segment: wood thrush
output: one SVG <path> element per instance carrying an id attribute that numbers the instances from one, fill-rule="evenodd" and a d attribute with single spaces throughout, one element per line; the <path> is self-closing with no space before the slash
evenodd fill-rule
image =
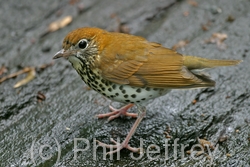
<path id="1" fill-rule="evenodd" d="M 208 87 L 212 87 L 216 84 L 209 76 L 199 72 L 198 69 L 211 68 L 221 66 L 227 66 L 236 65 L 242 61 L 236 60 L 213 60 L 191 56 L 182 55 L 170 49 L 164 47 L 160 44 L 148 41 L 141 37 L 126 34 L 110 32 L 97 28 L 90 28 L 86 27 L 77 29 L 69 33 L 65 38 L 63 42 L 63 49 L 55 54 L 54 59 L 63 57 L 69 60 L 82 79 L 88 86 L 110 99 L 114 101 L 122 102 L 128 104 L 120 109 L 116 109 L 110 106 L 112 112 L 107 114 L 101 114 L 96 117 L 100 118 L 107 117 L 111 120 L 121 115 L 137 117 L 137 119 L 126 138 L 122 143 L 118 143 L 112 139 L 110 140 L 114 143 L 113 148 L 117 149 L 108 153 L 111 154 L 121 150 L 122 148 L 126 148 L 134 152 L 140 152 L 139 148 L 130 147 L 128 143 L 135 131 L 137 127 L 145 115 L 146 111 L 144 106 L 148 100 L 164 95 L 172 89 L 201 88 Z M 135 104 L 137 106 L 139 115 L 126 112 L 127 110 Z M 111 146 L 98 141 L 98 144 L 110 148 Z"/>

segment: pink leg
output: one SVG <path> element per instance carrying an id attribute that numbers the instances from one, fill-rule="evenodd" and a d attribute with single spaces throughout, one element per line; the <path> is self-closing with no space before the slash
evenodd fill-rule
<path id="1" fill-rule="evenodd" d="M 131 103 L 119 109 L 117 109 L 113 108 L 110 104 L 109 107 L 112 112 L 105 114 L 99 114 L 98 113 L 97 118 L 101 119 L 100 118 L 110 117 L 108 119 L 108 121 L 110 121 L 122 115 L 126 116 L 130 116 L 131 117 L 136 118 L 138 114 L 133 113 L 129 113 L 126 111 L 134 105 L 134 104 Z"/>
<path id="2" fill-rule="evenodd" d="M 136 121 L 132 127 L 130 131 L 123 142 L 121 143 L 116 142 L 116 141 L 111 138 L 111 142 L 112 142 L 116 145 L 110 145 L 103 143 L 99 141 L 97 141 L 98 143 L 98 145 L 103 146 L 109 148 L 114 147 L 112 148 L 117 148 L 113 151 L 111 151 L 106 154 L 112 154 L 120 151 L 121 149 L 126 148 L 131 151 L 134 152 L 140 153 L 142 148 L 135 148 L 128 145 L 128 143 L 138 126 L 145 115 L 146 113 L 145 109 L 143 109 L 139 115 Z"/>

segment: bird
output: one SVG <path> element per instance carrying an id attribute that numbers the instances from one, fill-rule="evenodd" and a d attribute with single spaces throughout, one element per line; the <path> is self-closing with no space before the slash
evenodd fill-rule
<path id="1" fill-rule="evenodd" d="M 115 32 L 111 32 L 95 27 L 82 27 L 69 32 L 63 40 L 62 49 L 55 54 L 53 60 L 62 57 L 68 60 L 85 83 L 92 89 L 113 101 L 124 103 L 127 105 L 119 109 L 109 106 L 111 112 L 97 115 L 98 118 L 104 118 L 108 117 L 109 121 L 114 119 L 122 115 L 136 118 L 136 120 L 123 142 L 118 142 L 111 138 L 112 144 L 106 144 L 97 140 L 99 145 L 109 148 L 116 148 L 107 154 L 114 154 L 125 148 L 133 152 L 141 153 L 142 148 L 130 147 L 129 142 L 146 113 L 146 105 L 148 101 L 164 95 L 173 89 L 183 89 L 200 88 L 215 87 L 215 81 L 211 79 L 209 75 L 202 72 L 203 69 L 224 66 L 231 66 L 239 64 L 242 60 L 224 60 L 210 59 L 187 55 L 183 55 L 173 50 L 169 49 L 158 43 L 149 41 L 142 37 L 129 34 Z M 134 105 L 137 107 L 138 114 L 126 112 Z"/>

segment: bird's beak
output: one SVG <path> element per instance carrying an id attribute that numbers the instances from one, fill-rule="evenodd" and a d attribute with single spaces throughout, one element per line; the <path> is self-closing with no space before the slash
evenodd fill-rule
<path id="1" fill-rule="evenodd" d="M 72 51 L 70 51 L 66 50 L 66 51 L 63 49 L 62 49 L 56 53 L 53 58 L 54 59 L 60 58 L 63 57 L 67 59 L 67 58 L 73 54 Z"/>
<path id="2" fill-rule="evenodd" d="M 54 59 L 55 59 L 59 58 L 64 57 L 65 52 L 64 49 L 62 49 L 56 53 L 53 58 Z"/>

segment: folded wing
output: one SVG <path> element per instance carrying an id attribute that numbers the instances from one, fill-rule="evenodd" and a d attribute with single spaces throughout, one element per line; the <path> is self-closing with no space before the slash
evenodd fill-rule
<path id="1" fill-rule="evenodd" d="M 128 40 L 125 34 L 123 39 L 113 43 L 121 43 L 113 47 L 112 44 L 106 46 L 106 49 L 101 53 L 102 64 L 99 65 L 102 77 L 110 81 L 120 84 L 126 84 L 137 87 L 145 87 L 168 88 L 186 88 L 207 87 L 215 86 L 215 82 L 208 77 L 204 75 L 200 75 L 189 70 L 184 64 L 184 59 L 182 55 L 172 50 L 165 48 L 161 45 L 157 43 L 151 43 L 142 38 L 134 37 L 136 42 L 131 41 L 131 35 Z"/>

